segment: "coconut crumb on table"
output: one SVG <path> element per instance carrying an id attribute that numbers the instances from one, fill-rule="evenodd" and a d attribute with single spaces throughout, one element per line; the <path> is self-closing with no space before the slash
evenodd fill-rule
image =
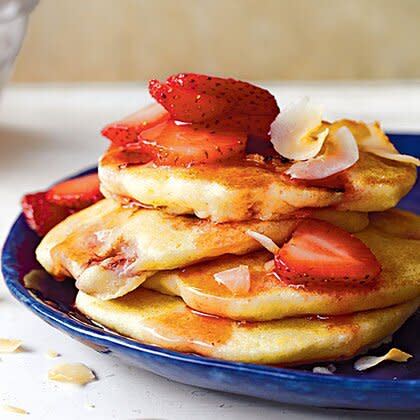
<path id="1" fill-rule="evenodd" d="M 18 407 L 6 404 L 3 404 L 3 410 L 14 413 L 24 415 L 30 414 L 25 409 Z"/>
<path id="2" fill-rule="evenodd" d="M 48 350 L 47 354 L 46 355 L 50 358 L 56 358 L 61 356 L 61 354 L 57 352 L 52 350 Z"/>
<path id="3" fill-rule="evenodd" d="M 59 364 L 52 368 L 48 372 L 48 379 L 55 381 L 84 385 L 95 380 L 96 378 L 95 374 L 90 368 L 85 365 L 81 363 L 68 363 L 66 364 Z"/>
<path id="4" fill-rule="evenodd" d="M 22 344 L 22 340 L 10 339 L 0 338 L 0 353 L 12 353 L 16 351 L 20 348 Z"/>

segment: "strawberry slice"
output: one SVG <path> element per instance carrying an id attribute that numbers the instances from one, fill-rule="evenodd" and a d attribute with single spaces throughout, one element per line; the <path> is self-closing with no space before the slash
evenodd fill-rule
<path id="1" fill-rule="evenodd" d="M 232 115 L 225 117 L 218 117 L 213 120 L 201 123 L 200 125 L 205 128 L 210 130 L 221 129 L 231 131 L 242 131 L 248 134 L 248 135 L 257 137 L 260 139 L 270 140 L 269 132 L 272 120 L 272 116 L 256 115 L 238 115 Z M 263 142 L 268 144 L 271 146 L 270 142 Z"/>
<path id="2" fill-rule="evenodd" d="M 149 84 L 149 90 L 152 96 L 166 108 L 173 118 L 185 122 L 211 124 L 212 129 L 216 126 L 229 130 L 238 129 L 247 133 L 267 138 L 271 123 L 279 112 L 275 98 L 266 90 L 246 82 L 231 79 L 187 73 L 170 76 L 164 84 L 153 79 Z"/>
<path id="3" fill-rule="evenodd" d="M 99 180 L 98 175 L 96 173 L 68 180 L 53 186 L 51 189 L 46 192 L 46 198 L 50 203 L 73 209 L 81 209 L 89 206 L 90 205 L 103 198 L 99 188 Z"/>
<path id="4" fill-rule="evenodd" d="M 180 124 L 169 120 L 159 125 L 151 128 L 142 132 L 139 139 L 139 146 L 142 151 L 151 156 L 153 161 L 159 165 L 189 166 L 194 164 L 218 162 L 223 160 L 245 156 L 246 138 L 246 133 L 223 131 L 224 130 L 212 131 L 190 124 Z"/>
<path id="5" fill-rule="evenodd" d="M 205 75 L 190 73 L 181 73 L 169 77 L 166 83 L 172 87 L 177 86 L 192 90 L 198 93 L 212 95 L 221 98 L 228 98 L 232 103 L 233 113 L 252 115 L 266 115 L 272 117 L 271 123 L 280 111 L 273 95 L 267 90 L 246 82 L 241 81 L 230 78 L 223 78 Z"/>
<path id="6" fill-rule="evenodd" d="M 364 243 L 347 232 L 325 221 L 308 219 L 301 222 L 293 233 L 291 238 L 279 251 L 275 256 L 275 270 L 283 282 L 288 284 L 309 286 L 319 284 L 325 285 L 344 284 L 366 285 L 372 282 L 381 271 L 380 264 L 374 255 Z"/>
<path id="7" fill-rule="evenodd" d="M 180 121 L 193 123 L 205 121 L 213 119 L 229 111 L 232 105 L 224 98 L 197 92 L 177 86 L 171 86 L 167 84 L 163 84 L 156 80 L 150 80 L 149 85 L 149 91 L 151 95 L 158 102 L 170 113 L 172 118 Z"/>
<path id="8" fill-rule="evenodd" d="M 26 194 L 23 198 L 21 203 L 24 215 L 27 222 L 31 229 L 38 233 L 38 235 L 43 236 L 56 225 L 59 223 L 71 214 L 71 210 L 61 206 L 52 203 L 47 200 L 45 192 L 37 192 L 39 193 Z"/>
<path id="9" fill-rule="evenodd" d="M 111 140 L 116 145 L 124 146 L 131 143 L 135 143 L 137 140 L 138 134 L 145 129 L 149 128 L 162 122 L 169 118 L 169 114 L 160 104 L 153 104 L 141 109 L 135 113 L 130 115 L 123 119 L 107 125 L 101 132 L 101 134 Z"/>

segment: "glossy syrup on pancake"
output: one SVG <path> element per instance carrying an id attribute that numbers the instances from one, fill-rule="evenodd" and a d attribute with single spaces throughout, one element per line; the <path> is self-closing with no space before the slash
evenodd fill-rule
<path id="1" fill-rule="evenodd" d="M 420 241 L 412 238 L 412 234 L 419 226 L 420 217 L 398 210 L 391 210 L 382 215 L 376 214 L 372 216 L 372 225 L 355 234 L 376 256 L 382 267 L 382 271 L 375 279 L 368 282 L 316 283 L 309 282 L 299 286 L 287 285 L 266 266 L 272 263 L 273 255 L 266 251 L 258 252 L 240 257 L 232 256 L 225 256 L 214 261 L 190 266 L 182 270 L 168 271 L 157 273 L 146 281 L 144 286 L 165 293 L 181 296 L 188 305 L 201 311 L 234 319 L 265 320 L 310 314 L 336 315 L 389 306 L 412 299 L 420 294 L 420 267 L 418 263 L 420 252 Z M 241 265 L 247 266 L 250 274 L 250 289 L 246 292 L 233 292 L 224 285 L 217 282 L 214 275 L 221 272 L 232 269 Z"/>
<path id="2" fill-rule="evenodd" d="M 254 363 L 286 363 L 301 364 L 314 360 L 338 360 L 352 357 L 359 352 L 382 341 L 386 337 L 395 332 L 415 310 L 418 306 L 418 299 L 413 301 L 387 308 L 355 313 L 349 317 L 321 319 L 291 318 L 281 320 L 262 322 L 245 322 L 219 318 L 211 318 L 193 313 L 185 305 L 181 299 L 139 288 L 133 292 L 115 300 L 102 301 L 81 293 L 77 295 L 76 304 L 77 308 L 88 317 L 113 330 L 142 342 L 182 352 L 191 352 L 222 359 Z"/>
<path id="3" fill-rule="evenodd" d="M 155 271 L 180 268 L 201 261 L 215 258 L 224 254 L 244 254 L 262 248 L 260 244 L 246 234 L 247 230 L 254 229 L 270 235 L 280 243 L 286 240 L 298 222 L 297 218 L 278 221 L 264 221 L 254 220 L 221 224 L 214 224 L 209 221 L 187 216 L 176 216 L 154 209 L 146 209 L 135 206 L 125 207 L 110 199 L 105 199 L 86 209 L 71 216 L 55 227 L 45 236 L 36 250 L 37 258 L 46 270 L 58 278 L 72 275 L 76 279 L 79 289 L 103 299 L 111 299 L 127 293 L 137 287 Z"/>
<path id="4" fill-rule="evenodd" d="M 293 163 L 284 159 L 275 152 L 269 142 L 257 140 L 252 138 L 246 157 L 238 157 L 219 162 L 210 162 L 203 164 L 192 164 L 188 167 L 159 165 L 148 161 L 148 156 L 143 152 L 112 146 L 103 156 L 99 164 L 99 173 L 102 191 L 106 197 L 130 199 L 137 202 L 161 208 L 176 214 L 194 214 L 201 218 L 209 218 L 215 222 L 237 221 L 257 218 L 265 220 L 277 218 L 282 215 L 290 214 L 303 207 L 319 207 L 333 206 L 342 211 L 382 211 L 394 207 L 403 196 L 410 190 L 416 179 L 415 165 L 382 158 L 360 149 L 358 161 L 351 167 L 327 178 L 314 180 L 303 180 L 291 179 L 286 173 Z M 360 142 L 366 135 L 367 125 L 346 120 L 342 120 L 331 124 L 322 123 L 331 130 L 347 127 Z"/>

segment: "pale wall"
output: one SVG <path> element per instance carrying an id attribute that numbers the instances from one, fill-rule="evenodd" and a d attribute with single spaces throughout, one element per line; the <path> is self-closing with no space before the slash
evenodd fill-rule
<path id="1" fill-rule="evenodd" d="M 32 18 L 28 34 L 15 72 L 14 81 L 139 80 L 163 76 L 180 71 L 190 71 L 229 75 L 251 79 L 321 79 L 344 78 L 420 78 L 420 0 L 215 0 L 42 0 Z"/>

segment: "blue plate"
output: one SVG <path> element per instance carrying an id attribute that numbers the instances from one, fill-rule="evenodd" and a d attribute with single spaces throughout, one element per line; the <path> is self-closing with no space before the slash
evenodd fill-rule
<path id="1" fill-rule="evenodd" d="M 60 284 L 47 277 L 44 293 L 26 289 L 21 282 L 25 274 L 39 267 L 34 255 L 39 239 L 28 227 L 21 214 L 11 229 L 4 247 L 2 257 L 3 273 L 8 288 L 16 298 L 46 322 L 96 350 L 103 353 L 112 353 L 140 367 L 175 381 L 211 389 L 267 399 L 275 401 L 315 406 L 383 410 L 420 410 L 420 315 L 413 316 L 394 336 L 392 345 L 415 355 L 408 363 L 385 363 L 366 372 L 356 372 L 352 367 L 352 361 L 336 362 L 337 372 L 333 375 L 312 374 L 312 365 L 296 368 L 282 368 L 230 362 L 189 354 L 179 353 L 140 343 L 104 329 L 92 323 L 72 308 L 71 304 L 75 292 L 73 283 L 69 280 Z M 402 153 L 420 156 L 420 135 L 391 135 L 392 139 Z M 416 212 L 420 211 L 420 186 L 418 183 L 413 191 L 401 201 L 400 207 Z M 392 346 L 388 344 L 370 353 L 379 355 Z"/>

